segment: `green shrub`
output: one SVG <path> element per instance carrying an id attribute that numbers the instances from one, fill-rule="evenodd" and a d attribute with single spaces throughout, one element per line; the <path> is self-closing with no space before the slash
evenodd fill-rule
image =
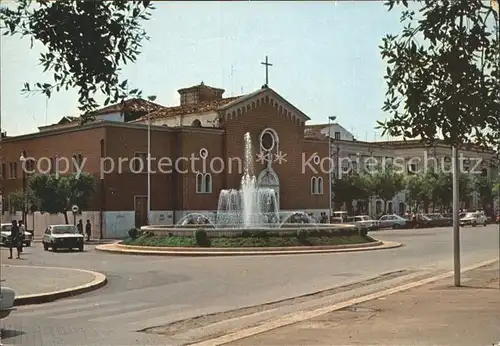
<path id="1" fill-rule="evenodd" d="M 139 230 L 136 228 L 131 228 L 130 230 L 129 228 L 128 234 L 131 239 L 135 239 L 138 238 L 139 234 Z"/>
<path id="2" fill-rule="evenodd" d="M 270 236 L 269 232 L 267 231 L 266 231 L 260 230 L 262 231 L 258 231 L 252 234 L 253 237 L 260 238 L 269 238 Z"/>
<path id="3" fill-rule="evenodd" d="M 359 235 L 363 237 L 366 237 L 368 234 L 368 230 L 366 229 L 359 229 L 358 232 Z"/>
<path id="4" fill-rule="evenodd" d="M 297 231 L 297 235 L 296 233 L 297 239 L 301 242 L 306 242 L 309 234 L 308 235 L 308 231 L 304 229 L 300 229 L 298 230 Z"/>
<path id="5" fill-rule="evenodd" d="M 210 246 L 210 243 L 207 232 L 203 229 L 198 229 L 194 231 L 194 237 L 197 245 L 207 247 L 205 246 Z"/>
<path id="6" fill-rule="evenodd" d="M 247 230 L 244 230 L 243 232 L 242 230 L 241 237 L 247 238 L 252 236 L 251 232 Z"/>

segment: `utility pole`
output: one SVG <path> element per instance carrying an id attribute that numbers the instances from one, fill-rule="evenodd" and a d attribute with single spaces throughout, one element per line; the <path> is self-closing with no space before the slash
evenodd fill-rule
<path id="1" fill-rule="evenodd" d="M 452 166 L 453 188 L 453 242 L 454 264 L 454 285 L 457 287 L 461 286 L 461 271 L 460 248 L 460 236 L 459 213 L 459 173 L 460 175 L 459 167 L 459 163 L 458 150 L 455 145 L 452 149 Z"/>

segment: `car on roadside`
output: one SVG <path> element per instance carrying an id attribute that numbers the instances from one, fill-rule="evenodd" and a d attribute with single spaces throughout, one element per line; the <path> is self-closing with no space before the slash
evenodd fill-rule
<path id="1" fill-rule="evenodd" d="M 378 221 L 378 227 L 381 228 L 391 228 L 395 229 L 408 227 L 407 226 L 407 220 L 398 215 L 394 214 L 391 214 L 387 215 L 383 215 Z"/>
<path id="2" fill-rule="evenodd" d="M 4 245 L 4 246 L 8 246 L 9 244 L 11 234 L 12 224 L 10 223 L 2 223 L 0 226 L 0 243 Z M 24 233 L 22 237 L 23 246 L 28 247 L 30 247 L 33 240 L 33 233 L 28 231 L 24 231 Z"/>
<path id="3" fill-rule="evenodd" d="M 54 253 L 59 249 L 69 249 L 67 250 L 77 249 L 80 251 L 84 251 L 84 236 L 78 232 L 77 226 L 64 224 L 62 225 L 50 225 L 46 230 L 43 236 L 42 244 L 45 251 L 49 251 L 49 247 Z"/>
<path id="4" fill-rule="evenodd" d="M 10 315 L 10 313 L 14 310 L 15 310 L 14 306 L 15 300 L 15 291 L 12 289 L 5 286 L 1 286 L 0 289 L 0 319 L 2 319 Z"/>
<path id="5" fill-rule="evenodd" d="M 358 230 L 373 230 L 377 229 L 378 225 L 378 222 L 367 215 L 357 215 L 359 216 L 349 217 L 348 216 L 347 223 L 354 224 Z"/>
<path id="6" fill-rule="evenodd" d="M 487 226 L 488 222 L 488 220 L 484 212 L 467 212 L 464 217 L 460 219 L 460 226 L 470 226 L 475 227 L 480 225 Z"/>
<path id="7" fill-rule="evenodd" d="M 445 218 L 442 214 L 438 213 L 429 213 L 424 215 L 425 216 L 430 219 L 429 226 L 440 227 L 451 226 L 452 224 L 452 218 Z"/>

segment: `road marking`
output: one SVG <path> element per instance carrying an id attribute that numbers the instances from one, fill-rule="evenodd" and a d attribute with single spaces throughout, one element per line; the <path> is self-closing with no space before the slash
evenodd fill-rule
<path id="1" fill-rule="evenodd" d="M 56 306 L 52 307 L 44 305 L 37 305 L 36 307 L 30 306 L 30 310 L 24 310 L 18 309 L 22 312 L 16 313 L 16 316 L 35 316 L 50 315 L 52 314 L 57 315 L 61 313 L 68 312 L 76 311 L 80 310 L 81 311 L 91 309 L 98 309 L 101 307 L 119 303 L 118 301 L 94 302 L 88 302 L 84 304 L 71 305 L 71 302 L 67 301 L 65 305 L 59 304 Z"/>
<path id="2" fill-rule="evenodd" d="M 68 319 L 84 317 L 101 314 L 102 315 L 107 314 L 111 312 L 117 312 L 134 309 L 147 306 L 150 306 L 150 303 L 138 303 L 134 304 L 123 304 L 120 306 L 114 308 L 96 309 L 88 311 L 77 311 L 72 313 L 64 314 L 59 314 L 51 318 L 58 319 Z"/>
<path id="3" fill-rule="evenodd" d="M 218 346 L 246 338 L 282 327 L 312 319 L 347 307 L 387 296 L 421 286 L 433 282 L 448 278 L 454 275 L 454 271 L 449 272 L 391 288 L 378 292 L 359 297 L 343 302 L 309 311 L 301 311 L 286 315 L 277 319 L 268 321 L 259 325 L 241 330 L 219 337 L 197 343 L 191 344 L 189 346 Z M 499 260 L 495 259 L 493 260 L 485 261 L 462 269 L 463 272 L 475 269 L 496 263 Z"/>

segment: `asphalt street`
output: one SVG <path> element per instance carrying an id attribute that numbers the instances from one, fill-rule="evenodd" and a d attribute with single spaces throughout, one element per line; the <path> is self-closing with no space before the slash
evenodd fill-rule
<path id="1" fill-rule="evenodd" d="M 84 345 L 88 346 L 141 345 L 163 345 L 172 344 L 164 336 L 136 331 L 149 327 L 158 326 L 187 318 L 261 304 L 306 294 L 372 278 L 384 274 L 403 270 L 427 275 L 452 269 L 452 228 L 436 228 L 417 230 L 395 230 L 374 232 L 372 236 L 382 240 L 398 241 L 406 245 L 400 248 L 389 250 L 311 255 L 227 257 L 168 257 L 119 255 L 96 252 L 91 246 L 84 252 L 44 252 L 40 244 L 24 250 L 23 256 L 27 259 L 17 264 L 87 269 L 100 272 L 108 276 L 108 285 L 96 291 L 72 298 L 35 306 L 23 306 L 2 322 L 2 340 L 5 345 Z M 497 258 L 499 251 L 499 230 L 497 224 L 486 227 L 466 228 L 461 229 L 462 266 Z M 2 258 L 7 258 L 6 249 L 2 249 Z M 348 294 L 356 294 L 356 289 Z"/>

